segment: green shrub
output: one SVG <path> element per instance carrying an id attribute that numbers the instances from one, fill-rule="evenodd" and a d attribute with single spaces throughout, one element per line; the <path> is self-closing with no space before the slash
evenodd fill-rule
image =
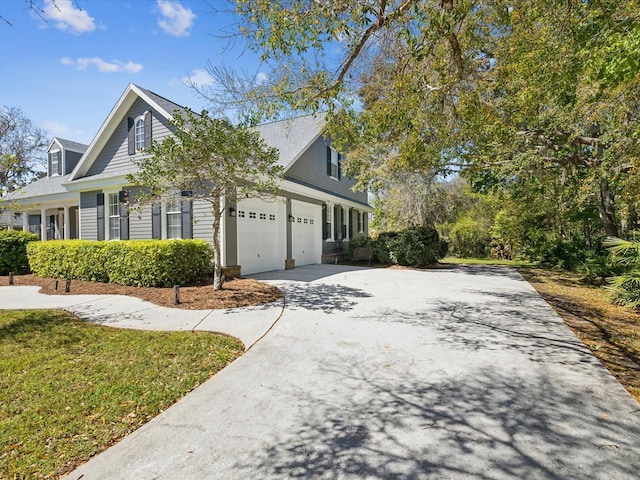
<path id="1" fill-rule="evenodd" d="M 394 247 L 398 232 L 381 232 L 375 240 L 373 247 L 374 251 L 374 255 L 378 262 L 385 264 L 397 264 L 397 257 L 395 256 Z"/>
<path id="2" fill-rule="evenodd" d="M 353 256 L 353 252 L 355 248 L 373 248 L 374 240 L 369 237 L 365 236 L 361 236 L 353 238 L 349 241 L 347 249 L 348 256 L 351 257 Z"/>
<path id="3" fill-rule="evenodd" d="M 435 228 L 431 227 L 414 227 L 398 232 L 385 232 L 380 234 L 374 243 L 374 253 L 379 262 L 408 266 L 412 266 L 421 267 L 433 264 L 446 253 L 447 246 L 446 242 L 442 242 Z"/>
<path id="4" fill-rule="evenodd" d="M 31 242 L 37 241 L 39 239 L 38 235 L 31 233 L 18 230 L 4 230 L 0 232 L 0 274 L 5 275 L 10 272 L 19 273 L 27 273 L 29 270 L 29 264 L 27 256 L 27 245 Z"/>
<path id="5" fill-rule="evenodd" d="M 640 241 L 636 240 L 624 240 L 617 238 L 609 238 L 604 244 L 609 250 L 612 256 L 613 264 L 624 269 L 622 273 L 613 277 L 607 279 L 609 283 L 608 289 L 614 303 L 640 310 Z"/>
<path id="6" fill-rule="evenodd" d="M 123 285 L 163 287 L 161 286 L 184 285 L 208 276 L 211 272 L 212 248 L 205 240 L 138 240 L 111 242 L 101 241 L 67 240 L 63 241 L 40 242 L 36 245 L 30 245 L 28 251 L 29 263 L 33 272 L 42 277 L 81 279 L 92 281 L 111 282 Z"/>

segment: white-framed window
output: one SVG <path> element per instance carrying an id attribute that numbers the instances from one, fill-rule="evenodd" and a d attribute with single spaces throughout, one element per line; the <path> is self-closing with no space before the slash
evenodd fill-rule
<path id="1" fill-rule="evenodd" d="M 120 240 L 120 218 L 119 193 L 108 193 L 108 223 L 109 239 L 114 240 Z"/>
<path id="2" fill-rule="evenodd" d="M 138 116 L 135 121 L 135 147 L 136 151 L 140 151 L 144 150 L 146 146 L 145 143 L 145 123 L 144 116 Z"/>
<path id="3" fill-rule="evenodd" d="M 358 218 L 357 216 L 358 224 L 357 222 L 358 233 L 364 233 L 364 221 L 365 223 L 364 217 L 365 213 L 363 212 L 358 212 Z"/>
<path id="4" fill-rule="evenodd" d="M 332 146 L 331 149 L 331 156 L 330 160 L 331 166 L 330 168 L 331 172 L 330 176 L 335 179 L 339 179 L 339 153 Z"/>
<path id="5" fill-rule="evenodd" d="M 181 225 L 181 217 L 182 211 L 180 199 L 174 199 L 166 204 L 166 239 L 181 238 L 182 234 Z"/>
<path id="6" fill-rule="evenodd" d="M 51 152 L 51 175 L 58 175 L 59 173 L 59 164 L 61 161 L 62 152 L 61 151 Z"/>

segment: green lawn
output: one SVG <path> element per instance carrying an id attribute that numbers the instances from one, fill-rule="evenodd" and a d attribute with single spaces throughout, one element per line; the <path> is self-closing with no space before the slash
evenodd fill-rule
<path id="1" fill-rule="evenodd" d="M 184 332 L 163 333 L 116 329 L 83 322 L 65 312 L 53 310 L 33 311 L 0 311 L 0 478 L 53 478 L 68 471 L 145 423 L 220 370 L 243 352 L 243 345 L 233 338 L 204 333 Z"/>
<path id="2" fill-rule="evenodd" d="M 439 263 L 446 264 L 455 264 L 478 265 L 503 265 L 515 267 L 525 267 L 532 266 L 532 263 L 522 260 L 501 260 L 493 258 L 485 259 L 465 258 L 451 257 L 447 257 L 438 261 Z"/>

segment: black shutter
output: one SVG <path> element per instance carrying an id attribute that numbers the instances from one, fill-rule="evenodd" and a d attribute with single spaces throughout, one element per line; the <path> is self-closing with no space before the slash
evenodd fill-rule
<path id="1" fill-rule="evenodd" d="M 133 156 L 136 152 L 135 145 L 135 123 L 134 118 L 128 117 L 127 122 L 128 120 L 128 154 Z"/>
<path id="2" fill-rule="evenodd" d="M 342 171 L 341 173 L 342 167 L 342 156 L 339 152 L 338 155 L 338 166 L 337 171 L 338 169 L 337 177 L 339 181 L 341 179 Z"/>
<path id="3" fill-rule="evenodd" d="M 97 240 L 105 240 L 105 216 L 104 193 L 98 193 L 97 196 Z"/>
<path id="4" fill-rule="evenodd" d="M 323 240 L 325 240 L 329 237 L 329 233 L 327 227 L 327 205 L 323 203 L 322 208 L 322 236 Z"/>
<path id="5" fill-rule="evenodd" d="M 331 147 L 329 146 L 326 147 L 327 156 L 326 163 L 327 161 L 326 167 L 328 176 L 331 176 Z"/>
<path id="6" fill-rule="evenodd" d="M 189 198 L 182 200 L 181 209 L 181 227 L 182 233 L 181 237 L 185 239 L 189 239 L 193 238 L 193 223 L 192 200 Z M 183 197 L 190 197 L 193 192 L 185 191 L 181 193 Z"/>
<path id="7" fill-rule="evenodd" d="M 129 240 L 129 213 L 128 208 L 129 198 L 128 191 L 122 190 L 119 193 L 119 204 L 120 240 Z"/>
<path id="8" fill-rule="evenodd" d="M 353 212 L 353 208 L 349 208 L 348 219 L 348 235 L 349 239 L 353 239 Z"/>
<path id="9" fill-rule="evenodd" d="M 147 149 L 151 147 L 152 141 L 152 115 L 150 111 L 145 113 L 144 120 L 144 148 Z"/>
<path id="10" fill-rule="evenodd" d="M 151 208 L 152 212 L 152 239 L 162 239 L 161 224 L 161 203 L 153 203 Z"/>
<path id="11" fill-rule="evenodd" d="M 52 154 L 50 153 L 48 153 L 48 176 L 50 177 L 52 174 Z"/>
<path id="12" fill-rule="evenodd" d="M 334 206 L 333 216 L 334 234 L 334 240 L 338 240 L 339 236 L 340 223 L 340 219 L 338 215 L 338 211 L 342 208 L 336 205 L 337 206 Z"/>

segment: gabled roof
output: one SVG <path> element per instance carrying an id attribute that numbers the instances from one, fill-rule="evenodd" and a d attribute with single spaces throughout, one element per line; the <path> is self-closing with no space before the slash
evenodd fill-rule
<path id="1" fill-rule="evenodd" d="M 82 177 L 87 173 L 110 138 L 120 123 L 126 117 L 127 113 L 135 101 L 140 98 L 153 108 L 157 113 L 163 116 L 167 119 L 171 119 L 175 110 L 185 110 L 181 106 L 134 84 L 130 83 L 127 87 L 101 127 L 76 167 L 71 174 L 68 181 L 71 182 Z"/>
<path id="2" fill-rule="evenodd" d="M 57 137 L 54 137 L 50 143 L 47 150 L 50 150 L 54 143 L 56 143 L 66 150 L 67 150 L 83 154 L 85 153 L 89 146 L 81 143 L 68 140 Z"/>
<path id="3" fill-rule="evenodd" d="M 316 115 L 308 115 L 280 121 L 259 125 L 255 127 L 267 144 L 278 149 L 280 153 L 279 164 L 286 170 L 290 168 L 295 162 L 322 133 L 326 124 L 326 113 L 321 113 Z"/>

